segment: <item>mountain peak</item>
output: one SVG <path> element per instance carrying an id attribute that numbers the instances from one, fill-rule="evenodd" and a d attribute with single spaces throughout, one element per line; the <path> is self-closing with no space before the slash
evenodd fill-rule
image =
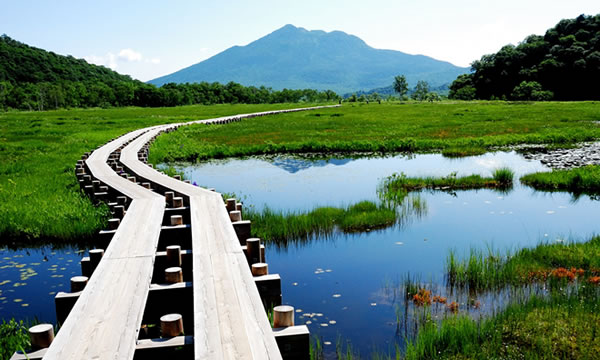
<path id="1" fill-rule="evenodd" d="M 152 84 L 160 85 L 171 82 L 217 82 L 226 83 L 232 81 L 248 86 L 267 86 L 275 89 L 292 88 L 311 88 L 319 90 L 329 89 L 341 93 L 345 93 L 388 86 L 392 84 L 394 76 L 404 74 L 411 85 L 420 80 L 426 80 L 433 87 L 450 83 L 459 75 L 468 72 L 468 68 L 460 68 L 451 64 L 420 55 L 409 55 L 398 51 L 373 49 L 360 38 L 341 31 L 308 30 L 288 24 L 245 46 L 234 46 L 204 61 L 169 75 L 150 81 Z"/>

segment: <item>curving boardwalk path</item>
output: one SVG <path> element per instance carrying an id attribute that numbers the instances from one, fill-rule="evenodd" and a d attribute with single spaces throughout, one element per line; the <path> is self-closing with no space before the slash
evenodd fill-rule
<path id="1" fill-rule="evenodd" d="M 221 124 L 258 116 L 265 116 L 284 112 L 312 110 L 324 107 L 306 108 L 238 115 L 184 123 L 155 126 L 130 132 L 96 149 L 79 165 L 78 177 L 83 187 L 97 200 L 112 202 L 111 209 L 116 212 L 119 203 L 125 209 L 116 228 L 102 233 L 109 240 L 103 254 L 96 253 L 82 263 L 82 269 L 91 266 L 89 281 L 83 291 L 57 295 L 57 314 L 64 299 L 71 299 L 66 318 L 50 347 L 30 354 L 29 358 L 58 359 L 134 359 L 161 358 L 160 350 L 171 349 L 177 346 L 194 350 L 178 358 L 211 359 L 282 359 L 281 355 L 262 300 L 243 248 L 250 222 L 238 221 L 233 223 L 220 194 L 194 186 L 163 174 L 145 163 L 149 144 L 162 132 L 173 130 L 180 126 L 198 123 Z M 182 314 L 185 335 L 163 340 L 140 334 L 142 323 L 157 323 L 160 316 L 174 312 Z M 168 284 L 164 283 L 165 247 L 174 244 L 181 245 L 183 282 Z M 170 214 L 183 214 L 183 225 L 169 224 Z M 304 326 L 278 333 L 308 333 Z M 167 192 L 184 203 L 178 205 L 168 197 Z M 16 354 L 13 359 L 25 358 Z"/>

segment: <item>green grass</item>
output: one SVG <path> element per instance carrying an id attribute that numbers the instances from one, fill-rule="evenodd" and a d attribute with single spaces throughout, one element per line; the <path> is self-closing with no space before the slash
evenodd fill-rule
<path id="1" fill-rule="evenodd" d="M 346 232 L 357 232 L 388 227 L 396 223 L 398 218 L 398 213 L 395 209 L 368 201 L 363 201 L 345 208 L 327 207 L 318 207 L 309 212 L 277 211 L 267 208 L 259 212 L 250 210 L 245 213 L 245 218 L 252 221 L 252 234 L 266 242 L 271 242 L 280 245 L 284 245 L 293 240 L 301 242 L 313 236 L 322 237 L 331 236 L 336 229 Z"/>
<path id="2" fill-rule="evenodd" d="M 16 320 L 12 319 L 7 322 L 4 319 L 0 325 L 0 360 L 9 360 L 17 350 L 22 350 L 27 349 L 30 345 L 30 341 L 27 328 L 22 321 L 17 322 Z"/>
<path id="3" fill-rule="evenodd" d="M 391 199 L 402 198 L 404 194 L 414 191 L 419 191 L 424 189 L 451 190 L 465 190 L 470 189 L 493 188 L 508 189 L 512 184 L 514 173 L 509 168 L 502 168 L 494 171 L 492 177 L 483 177 L 479 175 L 473 175 L 458 177 L 456 172 L 452 173 L 447 176 L 439 177 L 407 177 L 404 173 L 394 174 L 384 179 L 378 191 L 385 198 Z"/>
<path id="4" fill-rule="evenodd" d="M 460 150 L 466 153 L 488 151 L 498 146 L 521 144 L 569 145 L 575 142 L 594 140 L 600 138 L 600 128 L 596 122 L 600 120 L 600 106 L 595 102 L 547 102 L 520 104 L 505 102 L 444 102 L 440 103 L 397 103 L 377 105 L 355 104 L 344 105 L 340 108 L 326 109 L 308 113 L 289 113 L 266 118 L 251 119 L 225 126 L 197 126 L 185 127 L 157 139 L 150 152 L 150 162 L 155 163 L 177 160 L 198 160 L 236 156 L 279 153 L 382 152 L 409 151 L 426 152 Z"/>
<path id="5" fill-rule="evenodd" d="M 584 167 L 566 170 L 554 170 L 551 172 L 540 172 L 526 175 L 521 177 L 520 180 L 523 184 L 530 186 L 537 190 L 556 191 L 569 191 L 575 193 L 600 193 L 600 166 L 586 166 Z"/>
<path id="6" fill-rule="evenodd" d="M 585 280 L 591 277 L 600 275 L 600 237 L 595 237 L 585 242 L 547 243 L 540 244 L 535 247 L 522 249 L 513 254 L 508 251 L 505 255 L 490 249 L 486 251 L 471 250 L 468 256 L 461 259 L 454 252 L 450 252 L 446 262 L 446 272 L 449 284 L 460 288 L 467 287 L 474 291 L 495 289 L 510 285 L 518 286 L 554 277 L 552 271 L 562 268 L 569 270 L 574 269 L 582 269 L 584 273 L 577 276 L 578 280 Z"/>
<path id="7" fill-rule="evenodd" d="M 88 238 L 98 231 L 104 224 L 106 208 L 93 206 L 90 201 L 80 195 L 74 172 L 74 165 L 83 153 L 91 150 L 113 138 L 132 130 L 152 125 L 268 110 L 297 107 L 297 103 L 272 105 L 236 105 L 190 106 L 170 108 L 136 108 L 69 110 L 38 112 L 14 112 L 0 113 L 0 243 L 11 244 L 17 242 L 22 244 L 72 242 Z"/>
<path id="8" fill-rule="evenodd" d="M 429 322 L 406 347 L 405 359 L 596 359 L 600 358 L 600 344 L 596 340 L 600 327 L 600 308 L 598 287 L 553 293 L 546 297 L 534 296 L 523 303 L 513 303 L 504 310 L 489 318 L 474 319 L 465 315 L 450 315 L 439 323 Z"/>

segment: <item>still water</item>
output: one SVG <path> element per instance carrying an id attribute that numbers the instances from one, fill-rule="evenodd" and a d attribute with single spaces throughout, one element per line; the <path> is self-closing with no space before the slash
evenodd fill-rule
<path id="1" fill-rule="evenodd" d="M 301 244 L 284 247 L 268 246 L 266 254 L 270 272 L 281 274 L 283 300 L 297 308 L 296 324 L 308 324 L 312 334 L 318 334 L 332 352 L 338 339 L 350 342 L 354 350 L 366 356 L 374 350 L 388 352 L 396 342 L 403 343 L 403 334 L 398 319 L 409 312 L 398 298 L 397 285 L 409 274 L 432 287 L 440 289 L 438 293 L 466 308 L 466 298 L 449 295 L 444 289 L 444 264 L 450 249 L 461 255 L 467 254 L 470 248 L 507 250 L 534 245 L 544 241 L 586 240 L 599 230 L 594 219 L 600 204 L 586 196 L 575 199 L 570 194 L 537 192 L 520 184 L 517 179 L 523 174 L 550 170 L 536 161 L 527 160 L 514 152 L 498 152 L 473 157 L 450 159 L 437 155 L 402 155 L 372 158 L 315 160 L 293 157 L 230 159 L 191 165 L 183 164 L 175 166 L 196 184 L 217 188 L 218 192 L 240 194 L 246 206 L 299 211 L 325 205 L 348 205 L 363 200 L 377 201 L 377 188 L 383 177 L 402 172 L 410 176 L 445 176 L 453 172 L 462 175 L 479 174 L 489 177 L 494 169 L 507 166 L 515 172 L 515 186 L 511 191 L 504 193 L 492 190 L 464 191 L 453 193 L 437 191 L 417 194 L 426 205 L 425 213 L 405 221 L 403 226 L 357 234 L 339 234 L 327 239 L 312 239 Z M 482 296 L 479 300 L 478 312 L 492 311 L 500 300 Z"/>
<path id="2" fill-rule="evenodd" d="M 410 312 L 397 293 L 398 284 L 409 274 L 448 298 L 466 309 L 465 299 L 444 290 L 444 264 L 449 251 L 454 250 L 461 256 L 472 248 L 508 250 L 537 244 L 542 241 L 586 240 L 598 231 L 596 215 L 600 204 L 586 196 L 576 199 L 566 193 L 542 193 L 521 185 L 516 181 L 514 188 L 506 193 L 490 190 L 449 192 L 429 191 L 411 195 L 420 197 L 427 209 L 419 216 L 409 214 L 401 226 L 357 234 L 337 234 L 326 239 L 313 238 L 301 244 L 281 247 L 267 246 L 266 254 L 270 272 L 281 274 L 283 302 L 296 307 L 296 324 L 308 324 L 311 333 L 319 336 L 325 344 L 326 351 L 334 351 L 337 340 L 350 341 L 354 350 L 367 357 L 374 349 L 387 352 L 406 335 L 407 322 L 398 321 Z M 531 172 L 549 170 L 538 162 L 527 160 L 513 152 L 497 152 L 474 157 L 450 159 L 437 155 L 403 155 L 353 159 L 349 158 L 318 160 L 295 157 L 248 158 L 213 161 L 200 164 L 177 164 L 177 168 L 185 172 L 187 178 L 200 185 L 216 188 L 218 192 L 238 194 L 247 207 L 303 211 L 324 205 L 333 206 L 349 205 L 362 200 L 378 201 L 377 188 L 384 177 L 401 172 L 411 176 L 447 175 L 455 171 L 459 175 L 481 174 L 488 177 L 494 169 L 508 166 L 519 176 Z M 13 317 L 55 322 L 54 296 L 57 291 L 68 291 L 70 277 L 81 274 L 79 262 L 85 254 L 85 250 L 44 248 L 12 250 L 0 247 L 0 319 Z M 481 296 L 478 311 L 489 312 L 502 300 Z"/>

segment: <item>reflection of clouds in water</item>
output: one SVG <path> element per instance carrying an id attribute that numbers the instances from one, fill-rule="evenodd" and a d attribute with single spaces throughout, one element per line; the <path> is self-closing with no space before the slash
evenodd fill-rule
<path id="1" fill-rule="evenodd" d="M 498 159 L 492 159 L 486 158 L 488 159 L 483 158 L 485 159 L 478 159 L 476 160 L 476 164 L 487 169 L 493 170 L 501 167 L 504 166 L 504 162 Z"/>

